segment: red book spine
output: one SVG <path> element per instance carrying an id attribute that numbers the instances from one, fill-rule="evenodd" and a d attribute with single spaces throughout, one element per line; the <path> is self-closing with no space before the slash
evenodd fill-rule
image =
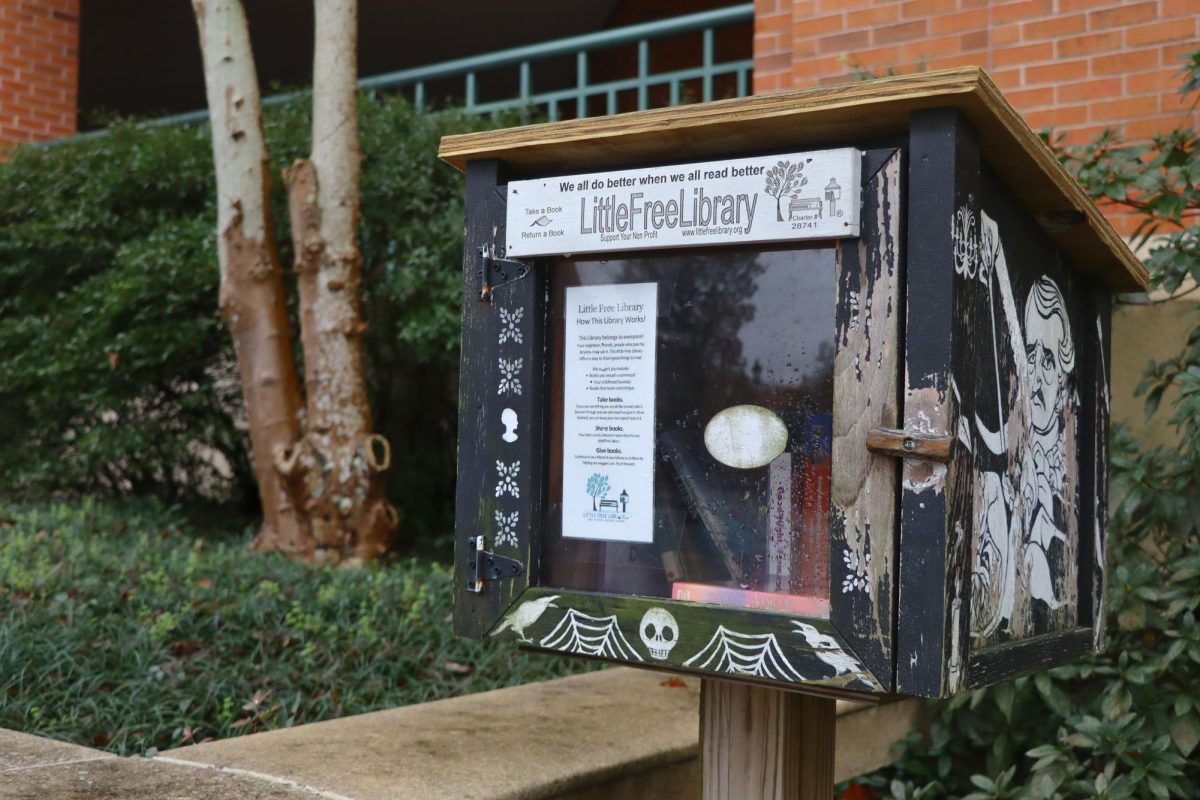
<path id="1" fill-rule="evenodd" d="M 829 520 L 831 499 L 831 474 L 830 443 L 831 427 L 827 418 L 814 415 L 807 428 L 802 480 L 800 522 L 801 541 L 797 591 L 802 594 L 829 598 L 829 558 L 830 536 Z"/>

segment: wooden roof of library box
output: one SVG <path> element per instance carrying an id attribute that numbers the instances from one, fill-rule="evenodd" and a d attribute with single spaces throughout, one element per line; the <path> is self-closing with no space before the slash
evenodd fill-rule
<path id="1" fill-rule="evenodd" d="M 984 159 L 1036 218 L 1077 270 L 1095 276 L 1114 291 L 1139 291 L 1147 288 L 1149 273 L 1043 141 L 1028 126 L 981 68 L 970 67 L 907 75 L 715 102 L 443 137 L 438 156 L 462 171 L 469 160 L 495 158 L 522 174 L 537 175 L 611 169 L 690 158 L 703 158 L 834 143 L 851 135 L 860 138 L 906 132 L 911 111 L 949 106 L 960 110 L 978 133 Z"/>

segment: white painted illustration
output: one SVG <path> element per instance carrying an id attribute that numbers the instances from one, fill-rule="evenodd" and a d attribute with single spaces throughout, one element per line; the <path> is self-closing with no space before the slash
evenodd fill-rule
<path id="1" fill-rule="evenodd" d="M 960 624 L 961 620 L 962 597 L 955 597 L 951 604 L 951 644 L 947 666 L 947 686 L 950 693 L 956 693 L 961 688 L 963 675 L 963 665 L 964 661 L 961 646 Z M 956 594 L 960 585 L 956 583 Z"/>
<path id="2" fill-rule="evenodd" d="M 518 440 L 518 435 L 516 431 L 518 427 L 518 416 L 516 411 L 510 408 L 504 408 L 501 414 L 501 422 L 505 429 L 501 436 L 502 440 L 507 443 L 512 443 Z"/>
<path id="3" fill-rule="evenodd" d="M 985 288 L 990 313 L 994 379 L 977 388 L 973 431 L 984 447 L 977 451 L 981 460 L 1000 455 L 1007 468 L 978 468 L 976 483 L 970 629 L 973 637 L 986 638 L 997 632 L 1026 635 L 1026 610 L 1018 627 L 1013 617 L 1036 602 L 1052 611 L 1062 606 L 1067 575 L 1051 564 L 1066 562 L 1061 556 L 1069 537 L 1066 519 L 1074 505 L 1073 475 L 1069 475 L 1068 450 L 1073 450 L 1075 404 L 1071 378 L 1075 365 L 1075 349 L 1064 298 L 1056 282 L 1044 275 L 1030 288 L 1022 313 L 1018 311 L 997 224 L 985 213 L 976 232 L 974 213 L 963 206 L 952 221 L 956 275 L 968 280 L 977 279 Z M 1012 367 L 1007 394 L 1001 392 L 1002 340 L 1008 338 Z M 994 427 L 984 420 L 996 414 Z"/>
<path id="4" fill-rule="evenodd" d="M 510 394 L 520 396 L 522 392 L 522 387 L 519 377 L 519 373 L 523 365 L 523 358 L 510 359 L 498 358 L 501 377 L 499 382 L 497 394 L 501 395 Z"/>
<path id="5" fill-rule="evenodd" d="M 511 310 L 501 307 L 499 311 L 501 322 L 501 328 L 498 339 L 499 345 L 511 341 L 519 344 L 523 342 L 523 337 L 519 325 L 523 316 L 523 308 L 518 308 Z"/>
<path id="6" fill-rule="evenodd" d="M 506 616 L 495 630 L 492 635 L 497 635 L 508 630 L 513 631 L 522 643 L 533 643 L 525 634 L 525 630 L 534 625 L 549 608 L 558 608 L 553 601 L 559 598 L 559 595 L 552 595 L 521 603 L 516 609 Z"/>
<path id="7" fill-rule="evenodd" d="M 517 542 L 516 529 L 519 518 L 519 512 L 515 511 L 509 514 L 506 514 L 500 511 L 495 511 L 494 516 L 496 527 L 494 538 L 497 545 L 504 545 L 517 546 Z"/>
<path id="8" fill-rule="evenodd" d="M 1104 527 L 1104 521 L 1106 510 L 1100 501 L 1104 493 L 1099 485 L 1094 493 L 1093 519 L 1094 551 L 1097 570 L 1103 575 L 1106 565 L 1106 539 Z M 1099 362 L 1101 373 L 1101 401 L 1106 415 L 1110 413 L 1110 395 L 1106 356 L 1104 346 L 1103 324 L 1100 315 L 1097 315 L 1095 321 Z M 1094 582 L 1096 596 L 1093 602 L 1097 622 L 1094 626 L 1094 634 L 1093 645 L 1095 650 L 1101 650 L 1105 631 L 1103 620 L 1105 604 L 1105 581 L 1101 579 Z M 1102 463 L 1106 460 L 1107 446 L 1100 442 Z M 1107 480 L 1105 475 L 1102 480 Z M 1106 482 L 1104 486 L 1106 492 Z"/>
<path id="9" fill-rule="evenodd" d="M 958 413 L 956 434 L 957 438 L 968 453 L 973 453 L 974 450 L 971 438 L 970 425 L 963 415 Z M 955 400 L 955 408 L 962 408 L 962 397 L 956 381 L 952 374 L 949 380 L 950 387 Z"/>
<path id="10" fill-rule="evenodd" d="M 520 496 L 519 486 L 515 483 L 520 470 L 520 460 L 515 461 L 510 464 L 497 460 L 496 467 L 499 479 L 495 491 L 496 498 L 508 494 L 515 498 Z"/>
<path id="11" fill-rule="evenodd" d="M 813 650 L 818 659 L 835 670 L 835 676 L 850 675 L 875 690 L 879 688 L 875 681 L 865 672 L 861 663 L 843 649 L 834 637 L 823 633 L 810 624 L 799 621 L 793 621 L 796 631 L 802 635 L 807 643 Z"/>
<path id="12" fill-rule="evenodd" d="M 766 678 L 783 681 L 798 682 L 805 679 L 788 661 L 774 633 L 758 634 L 745 634 L 730 630 L 721 625 L 704 648 L 686 661 L 684 665 L 706 670 Z"/>
<path id="13" fill-rule="evenodd" d="M 863 542 L 862 555 L 857 549 L 844 548 L 842 558 L 847 571 L 842 583 L 842 593 L 844 594 L 856 591 L 869 592 L 871 555 L 869 548 L 869 537 L 862 537 Z"/>
<path id="14" fill-rule="evenodd" d="M 1097 348 L 1099 355 L 1099 364 L 1101 371 L 1101 383 L 1103 406 L 1106 412 L 1110 412 L 1110 407 L 1111 401 L 1110 394 L 1109 381 L 1107 373 L 1107 359 L 1104 347 L 1104 338 L 1102 322 L 1100 315 L 1096 315 L 1095 323 L 1097 338 Z"/>
<path id="15" fill-rule="evenodd" d="M 677 645 L 679 637 L 679 626 L 672 614 L 664 608 L 658 607 L 652 607 L 646 611 L 639 626 L 639 632 L 643 643 L 647 648 L 652 658 L 659 660 L 667 659 L 671 650 Z"/>
<path id="16" fill-rule="evenodd" d="M 541 640 L 539 645 L 544 648 L 592 656 L 601 656 L 618 659 L 645 661 L 621 632 L 616 615 L 595 617 L 573 609 L 567 609 L 566 613 L 552 631 Z"/>

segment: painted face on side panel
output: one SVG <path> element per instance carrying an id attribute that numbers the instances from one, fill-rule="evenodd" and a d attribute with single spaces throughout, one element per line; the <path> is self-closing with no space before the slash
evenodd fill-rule
<path id="1" fill-rule="evenodd" d="M 1027 367 L 1030 383 L 1031 422 L 1036 433 L 1046 434 L 1054 428 L 1065 401 L 1067 376 L 1074 368 L 1074 352 L 1063 298 L 1056 284 L 1050 278 L 1042 277 L 1030 290 L 1025 309 L 1025 327 Z"/>

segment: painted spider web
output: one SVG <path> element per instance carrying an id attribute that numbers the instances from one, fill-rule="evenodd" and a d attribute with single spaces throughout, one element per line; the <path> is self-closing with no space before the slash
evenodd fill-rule
<path id="1" fill-rule="evenodd" d="M 684 665 L 717 672 L 722 672 L 796 682 L 806 680 L 791 665 L 773 633 L 761 634 L 742 634 L 718 625 L 717 630 L 704 648 L 685 662 Z"/>
<path id="2" fill-rule="evenodd" d="M 619 628 L 616 616 L 596 617 L 569 608 L 555 628 L 540 641 L 540 647 L 587 655 L 615 658 L 644 660 L 634 649 Z"/>

